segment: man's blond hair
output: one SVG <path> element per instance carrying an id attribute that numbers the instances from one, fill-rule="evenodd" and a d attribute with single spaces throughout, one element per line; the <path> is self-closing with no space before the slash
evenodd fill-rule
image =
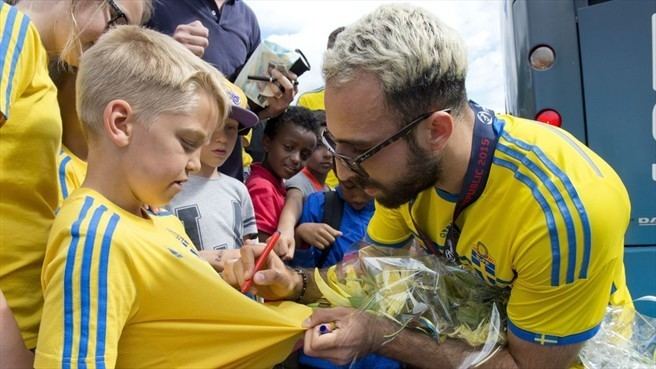
<path id="1" fill-rule="evenodd" d="M 158 116 L 164 114 L 190 114 L 197 108 L 200 93 L 204 92 L 217 104 L 220 127 L 227 117 L 230 107 L 222 82 L 223 76 L 216 69 L 199 58 L 171 37 L 157 32 L 136 26 L 118 26 L 100 37 L 97 43 L 82 55 L 76 82 L 76 107 L 80 120 L 87 131 L 91 134 L 101 132 L 103 123 L 103 113 L 109 101 L 121 99 L 129 103 L 138 122 L 151 122 Z"/>

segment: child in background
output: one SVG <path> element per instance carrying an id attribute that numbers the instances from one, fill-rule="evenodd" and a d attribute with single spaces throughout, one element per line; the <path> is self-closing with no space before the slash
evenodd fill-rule
<path id="1" fill-rule="evenodd" d="M 133 26 L 121 26 L 109 30 L 82 57 L 78 73 L 77 106 L 89 140 L 88 171 L 82 187 L 73 192 L 61 207 L 51 230 L 42 271 L 42 285 L 45 300 L 36 353 L 35 368 L 70 367 L 108 368 L 121 367 L 271 367 L 285 358 L 302 334 L 301 322 L 311 313 L 308 307 L 287 302 L 276 305 L 261 304 L 249 299 L 226 283 L 209 264 L 199 258 L 180 221 L 172 215 L 158 215 L 146 210 L 144 205 L 163 206 L 180 191 L 190 172 L 200 170 L 200 152 L 217 128 L 221 129 L 230 109 L 219 72 L 169 37 L 154 31 Z"/>
<path id="2" fill-rule="evenodd" d="M 285 183 L 287 192 L 283 209 L 279 218 L 278 229 L 281 233 L 280 238 L 276 246 L 276 252 L 286 260 L 290 260 L 293 258 L 296 245 L 295 240 L 295 233 L 294 229 L 298 222 L 302 212 L 304 199 L 311 194 L 320 191 L 327 191 L 331 189 L 326 183 L 328 173 L 332 172 L 333 162 L 333 156 L 322 143 L 320 138 L 318 138 L 318 143 L 312 155 L 301 172 L 297 174 Z M 325 111 L 313 111 L 320 123 L 321 129 L 325 129 L 326 124 Z M 328 232 L 335 236 L 339 234 L 337 230 L 329 228 Z"/>
<path id="3" fill-rule="evenodd" d="M 174 213 L 183 223 L 187 234 L 205 259 L 211 262 L 220 271 L 214 261 L 222 260 L 223 251 L 227 249 L 239 249 L 245 240 L 257 237 L 257 230 L 252 202 L 245 185 L 236 179 L 219 172 L 217 168 L 222 165 L 229 156 L 239 138 L 239 131 L 253 127 L 258 123 L 259 117 L 247 109 L 247 100 L 241 89 L 224 79 L 223 84 L 233 105 L 226 123 L 213 133 L 209 144 L 202 147 L 200 158 L 200 170 L 190 175 L 187 182 L 182 186 L 182 191 L 173 198 L 167 209 Z"/>
<path id="4" fill-rule="evenodd" d="M 374 210 L 374 200 L 365 191 L 350 181 L 341 181 L 335 191 L 329 193 L 325 192 L 318 192 L 310 195 L 305 201 L 299 224 L 296 228 L 297 241 L 299 246 L 291 263 L 294 266 L 309 268 L 317 267 L 322 268 L 331 266 L 341 261 L 348 252 L 357 250 L 357 245 L 365 236 L 367 226 Z M 340 232 L 336 235 L 331 232 L 332 228 Z"/>
<path id="5" fill-rule="evenodd" d="M 364 190 L 347 180 L 341 181 L 335 191 L 314 193 L 307 197 L 304 204 L 300 223 L 296 228 L 297 242 L 298 246 L 291 264 L 295 266 L 306 268 L 325 268 L 334 265 L 342 260 L 347 253 L 357 250 L 359 242 L 365 237 L 367 226 L 374 212 L 374 200 Z M 301 367 L 308 368 L 332 369 L 341 368 L 366 369 L 368 368 L 397 369 L 402 367 L 398 362 L 376 354 L 371 354 L 357 360 L 351 364 L 343 366 L 336 365 L 326 360 L 311 357 L 301 353 L 298 359 Z M 333 234 L 333 230 L 338 230 L 339 234 Z"/>
<path id="6" fill-rule="evenodd" d="M 318 138 L 316 146 L 310 157 L 301 171 L 285 182 L 288 197 L 291 189 L 299 190 L 304 198 L 315 192 L 322 191 L 326 191 L 331 189 L 325 183 L 328 173 L 332 168 L 332 162 L 333 156 Z M 313 112 L 322 128 L 326 125 L 325 111 L 315 111 Z"/>
<path id="7" fill-rule="evenodd" d="M 262 143 L 265 154 L 263 163 L 255 163 L 251 165 L 251 173 L 246 183 L 254 206 L 260 242 L 264 241 L 277 230 L 279 217 L 284 205 L 286 192 L 284 180 L 290 178 L 299 172 L 311 155 L 317 143 L 319 124 L 314 114 L 307 109 L 299 107 L 290 107 L 286 112 L 268 121 L 265 128 Z"/>

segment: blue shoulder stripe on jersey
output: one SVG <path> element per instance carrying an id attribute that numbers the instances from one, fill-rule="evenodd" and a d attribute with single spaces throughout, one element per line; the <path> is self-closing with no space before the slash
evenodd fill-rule
<path id="1" fill-rule="evenodd" d="M 397 248 L 401 248 L 406 245 L 406 244 L 413 236 L 413 234 L 411 234 L 405 239 L 399 242 L 395 243 L 389 243 L 391 244 L 378 242 L 374 240 L 370 237 L 368 233 L 365 233 L 364 240 L 366 242 L 376 246 L 384 247 Z"/>
<path id="2" fill-rule="evenodd" d="M 64 281 L 64 345 L 62 355 L 62 368 L 67 369 L 71 368 L 71 352 L 74 328 L 74 316 L 75 310 L 73 306 L 73 274 L 76 260 L 75 256 L 80 238 L 80 231 L 81 225 L 87 215 L 89 209 L 93 203 L 93 198 L 86 196 L 77 219 L 72 225 L 71 230 L 71 241 L 68 250 L 66 259 Z"/>
<path id="3" fill-rule="evenodd" d="M 539 159 L 563 184 L 569 195 L 577 211 L 581 220 L 583 231 L 584 247 L 583 258 L 579 275 L 579 279 L 587 278 L 591 248 L 591 232 L 590 223 L 584 206 L 578 195 L 576 190 L 568 176 L 553 163 L 544 153 L 539 147 L 529 144 L 511 136 L 504 132 L 502 135 L 503 138 L 525 150 L 534 152 Z"/>
<path id="4" fill-rule="evenodd" d="M 0 42 L 0 73 L 3 73 L 5 65 L 5 61 L 7 60 L 7 54 L 11 40 L 11 36 L 13 35 L 13 30 L 16 18 L 18 12 L 16 8 L 0 2 L 0 7 L 9 7 L 7 16 L 2 33 L 2 39 Z M 0 107 L 3 113 L 7 119 L 9 118 L 8 105 L 4 105 L 6 106 Z M 7 95 L 5 101 L 8 103 L 11 97 Z"/>
<path id="5" fill-rule="evenodd" d="M 66 181 L 66 167 L 69 163 L 71 161 L 71 157 L 70 156 L 66 156 L 61 162 L 58 169 L 58 175 L 60 187 L 63 199 L 64 199 L 68 198 L 69 194 Z"/>
<path id="6" fill-rule="evenodd" d="M 525 341 L 542 345 L 566 345 L 580 343 L 592 338 L 596 334 L 600 327 L 600 324 L 597 325 L 583 332 L 576 334 L 565 336 L 559 336 L 540 334 L 535 333 L 519 328 L 508 319 L 508 329 L 516 336 Z"/>
<path id="7" fill-rule="evenodd" d="M 540 193 L 536 184 L 532 179 L 519 172 L 518 166 L 506 160 L 495 157 L 493 163 L 506 168 L 514 172 L 514 177 L 527 186 L 531 191 L 534 197 L 544 212 L 549 231 L 552 255 L 551 286 L 559 286 L 560 264 L 560 254 L 558 236 L 554 218 L 552 211 L 543 195 Z"/>
<path id="8" fill-rule="evenodd" d="M 519 161 L 533 173 L 544 184 L 551 194 L 565 222 L 567 234 L 568 252 L 566 283 L 574 283 L 574 274 L 576 263 L 576 255 L 577 251 L 576 242 L 576 234 L 573 220 L 564 198 L 553 182 L 542 168 L 541 168 L 524 154 L 514 149 L 499 142 L 497 146 L 497 150 Z"/>
<path id="9" fill-rule="evenodd" d="M 13 55 L 12 62 L 10 70 L 8 84 L 6 90 L 5 111 L 8 111 L 9 105 L 9 100 L 11 96 L 15 71 L 18 63 L 19 57 L 22 51 L 25 41 L 25 37 L 29 24 L 29 18 L 23 16 L 20 27 L 20 30 L 16 46 L 16 49 Z"/>
<path id="10" fill-rule="evenodd" d="M 91 290 L 91 267 L 95 241 L 100 220 L 103 214 L 108 209 L 103 205 L 99 205 L 94 211 L 88 227 L 88 232 L 85 238 L 82 260 L 80 279 L 80 324 L 78 356 L 78 367 L 82 369 L 86 369 L 86 362 L 89 338 L 89 330 Z"/>
<path id="11" fill-rule="evenodd" d="M 112 214 L 105 231 L 103 235 L 99 259 L 98 292 L 98 307 L 96 329 L 97 334 L 96 341 L 96 367 L 99 369 L 105 369 L 105 353 L 107 318 L 107 302 L 108 286 L 107 288 L 108 273 L 109 255 L 113 234 L 120 218 L 117 214 Z"/>

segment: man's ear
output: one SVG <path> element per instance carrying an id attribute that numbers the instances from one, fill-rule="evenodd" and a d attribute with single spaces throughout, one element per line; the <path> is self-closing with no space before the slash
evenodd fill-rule
<path id="1" fill-rule="evenodd" d="M 428 132 L 425 139 L 429 150 L 433 152 L 439 152 L 443 150 L 452 134 L 453 133 L 454 123 L 453 117 L 447 112 L 438 111 L 429 116 L 426 123 L 426 128 Z"/>
<path id="2" fill-rule="evenodd" d="M 119 147 L 124 147 L 128 145 L 131 139 L 133 130 L 132 111 L 131 106 L 125 100 L 112 100 L 107 104 L 103 113 L 103 127 L 106 134 L 115 145 Z"/>

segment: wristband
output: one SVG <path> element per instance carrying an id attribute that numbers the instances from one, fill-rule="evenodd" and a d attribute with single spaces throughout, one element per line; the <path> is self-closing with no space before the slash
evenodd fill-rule
<path id="1" fill-rule="evenodd" d="M 301 276 L 302 281 L 302 285 L 301 290 L 298 296 L 295 300 L 296 302 L 300 302 L 303 298 L 307 289 L 308 279 L 307 275 L 306 274 L 302 268 L 293 268 L 293 270 Z"/>

